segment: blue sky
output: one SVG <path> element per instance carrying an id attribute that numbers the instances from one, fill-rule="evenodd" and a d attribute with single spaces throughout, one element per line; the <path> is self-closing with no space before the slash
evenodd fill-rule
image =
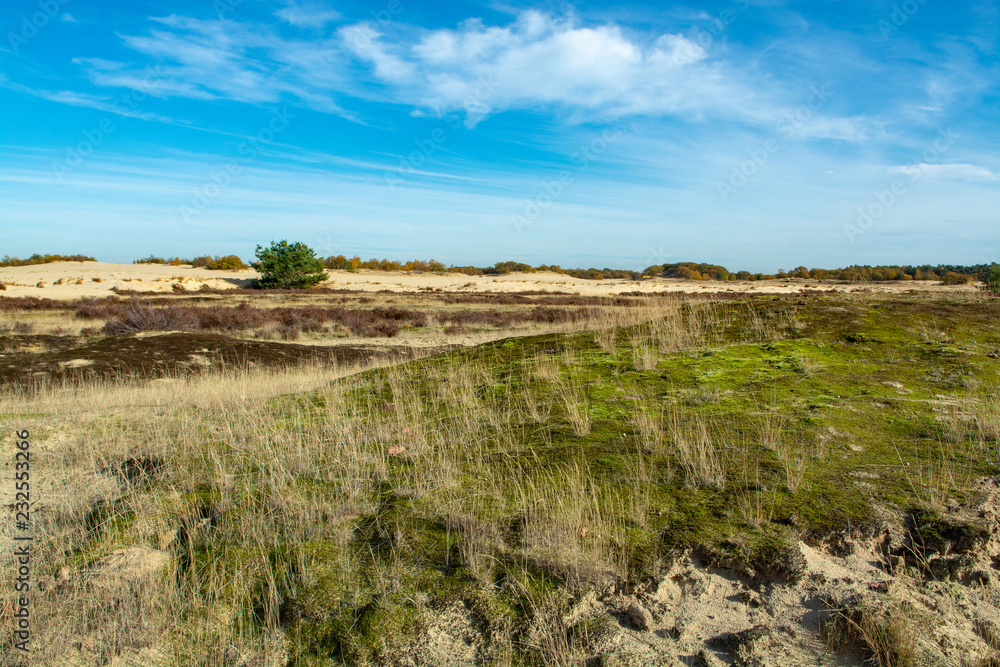
<path id="1" fill-rule="evenodd" d="M 249 260 L 256 244 L 282 238 L 305 241 L 319 252 L 482 265 L 505 259 L 576 266 L 635 268 L 672 261 L 705 261 L 758 272 L 805 266 L 896 263 L 977 263 L 997 260 L 1000 252 L 1000 129 L 997 3 L 924 0 L 813 3 L 739 0 L 671 5 L 597 2 L 473 3 L 216 0 L 123 3 L 86 0 L 12 0 L 0 6 L 0 254 L 23 256 L 36 252 L 87 253 L 109 262 L 141 257 L 237 253 Z"/>

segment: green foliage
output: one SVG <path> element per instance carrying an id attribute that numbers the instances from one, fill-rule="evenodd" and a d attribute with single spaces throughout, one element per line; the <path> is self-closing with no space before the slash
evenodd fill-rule
<path id="1" fill-rule="evenodd" d="M 258 261 L 251 264 L 261 275 L 261 279 L 254 281 L 254 287 L 260 289 L 270 289 L 307 288 L 323 281 L 326 276 L 323 263 L 308 246 L 300 242 L 290 244 L 285 240 L 278 242 L 272 242 L 268 249 L 258 245 L 255 252 Z"/>
<path id="2" fill-rule="evenodd" d="M 980 280 L 984 283 L 984 288 L 991 292 L 1000 294 L 1000 264 L 993 264 L 987 267 L 984 267 L 980 275 Z"/>

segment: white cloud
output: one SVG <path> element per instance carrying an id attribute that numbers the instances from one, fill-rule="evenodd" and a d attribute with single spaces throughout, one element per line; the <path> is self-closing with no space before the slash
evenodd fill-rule
<path id="1" fill-rule="evenodd" d="M 926 163 L 910 164 L 890 167 L 890 173 L 899 173 L 915 178 L 929 177 L 934 178 L 939 177 L 970 181 L 996 181 L 1000 179 L 996 173 L 984 167 L 967 163 L 932 164 Z"/>
<path id="2" fill-rule="evenodd" d="M 327 24 L 340 18 L 340 13 L 316 3 L 301 3 L 292 1 L 287 7 L 275 12 L 275 15 L 285 21 L 299 28 L 322 28 Z"/>
<path id="3" fill-rule="evenodd" d="M 339 33 L 347 49 L 373 67 L 374 76 L 392 87 L 398 101 L 441 113 L 462 109 L 474 123 L 486 115 L 504 110 L 558 107 L 603 116 L 637 113 L 663 114 L 685 110 L 700 111 L 716 103 L 731 110 L 739 84 L 723 75 L 721 68 L 708 62 L 708 52 L 680 34 L 664 34 L 647 41 L 628 35 L 617 24 L 583 28 L 535 11 L 525 11 L 510 26 L 487 26 L 477 19 L 464 21 L 455 29 L 436 30 L 417 35 L 394 35 L 390 41 L 365 24 L 344 27 Z"/>
<path id="4" fill-rule="evenodd" d="M 68 13 L 64 13 L 60 16 L 60 20 L 64 22 L 75 23 L 80 22 L 72 16 L 72 15 Z"/>
<path id="5" fill-rule="evenodd" d="M 465 19 L 454 28 L 430 30 L 394 22 L 344 24 L 328 37 L 287 37 L 272 27 L 229 20 L 202 20 L 174 15 L 152 19 L 159 26 L 143 35 L 121 35 L 125 45 L 157 61 L 161 69 L 152 94 L 207 100 L 226 99 L 258 104 L 293 99 L 312 108 L 354 119 L 341 105 L 350 98 L 409 106 L 414 115 L 464 114 L 468 126 L 507 110 L 548 111 L 576 121 L 603 120 L 625 115 L 672 116 L 694 121 L 725 120 L 773 129 L 775 121 L 795 112 L 802 90 L 784 88 L 744 63 L 724 59 L 721 47 L 702 46 L 681 33 L 637 34 L 613 23 L 583 27 L 575 17 L 555 17 L 535 10 L 523 11 L 509 25 L 486 25 L 481 19 Z M 872 121 L 863 116 L 830 117 L 818 112 L 788 137 L 860 141 L 871 138 Z M 103 86 L 134 86 L 141 73 L 135 65 L 81 59 L 94 83 Z M 319 26 L 332 19 L 333 12 L 319 5 L 292 4 L 277 13 L 298 26 Z"/>

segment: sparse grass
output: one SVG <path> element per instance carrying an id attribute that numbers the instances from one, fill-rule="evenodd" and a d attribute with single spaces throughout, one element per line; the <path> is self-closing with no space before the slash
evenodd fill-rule
<path id="1" fill-rule="evenodd" d="M 602 352 L 606 354 L 613 355 L 617 355 L 617 346 L 618 326 L 609 326 L 597 330 L 594 334 L 595 340 Z"/>
<path id="2" fill-rule="evenodd" d="M 49 579 L 65 567 L 72 580 L 38 593 L 33 623 L 39 664 L 58 664 L 68 650 L 86 664 L 155 649 L 175 664 L 285 664 L 388 663 L 421 643 L 434 609 L 455 603 L 473 611 L 484 629 L 483 661 L 494 664 L 577 664 L 586 657 L 563 623 L 566 596 L 609 581 L 635 585 L 673 548 L 735 549 L 747 558 L 769 559 L 799 532 L 823 533 L 870 522 L 873 504 L 905 511 L 963 500 L 977 477 L 996 473 L 999 362 L 984 353 L 1000 347 L 1000 336 L 979 320 L 995 322 L 995 302 L 946 304 L 949 344 L 918 337 L 928 306 L 918 301 L 812 300 L 799 307 L 763 298 L 752 303 L 672 301 L 582 321 L 554 323 L 568 332 L 502 341 L 387 367 L 210 372 L 162 382 L 87 380 L 70 383 L 40 382 L 30 396 L 18 386 L 0 389 L 0 411 L 21 428 L 30 428 L 40 450 L 37 571 Z M 907 614 L 844 611 L 840 635 L 867 644 L 873 658 L 907 665 L 904 646 L 920 625 L 906 625 Z M 125 547 L 168 553 L 163 576 L 114 579 L 104 590 L 83 574 L 110 571 L 106 557 Z M 658 359 L 649 369 L 607 352 L 596 333 L 613 326 L 623 339 L 639 329 Z M 878 485 L 861 485 L 853 472 L 878 470 Z M 964 404 L 950 417 L 941 412 L 941 395 Z M 12 575 L 10 554 L 3 558 L 0 576 Z M 800 520 L 794 529 L 779 522 L 794 512 Z"/>
<path id="3" fill-rule="evenodd" d="M 658 357 L 655 342 L 651 340 L 647 332 L 640 330 L 636 330 L 632 335 L 630 340 L 632 349 L 633 359 L 633 367 L 638 371 L 649 371 L 656 368 L 658 361 Z"/>
<path id="4" fill-rule="evenodd" d="M 726 474 L 721 457 L 706 421 L 699 415 L 687 418 L 679 409 L 672 409 L 670 415 L 670 438 L 677 453 L 680 465 L 685 473 L 685 484 L 692 488 L 707 486 L 724 488 L 726 480 Z"/>
<path id="5" fill-rule="evenodd" d="M 578 382 L 572 382 L 568 384 L 562 384 L 558 390 L 558 395 L 566 414 L 566 418 L 574 434 L 580 437 L 587 435 L 591 432 L 590 400 L 585 387 Z"/>
<path id="6" fill-rule="evenodd" d="M 879 667 L 915 667 L 917 663 L 917 639 L 921 632 L 916 611 L 912 605 L 897 600 L 886 605 L 867 599 L 836 611 L 835 616 L 823 627 L 823 634 L 829 646 L 839 650 L 851 645 L 859 645 L 866 652 L 871 663 Z"/>

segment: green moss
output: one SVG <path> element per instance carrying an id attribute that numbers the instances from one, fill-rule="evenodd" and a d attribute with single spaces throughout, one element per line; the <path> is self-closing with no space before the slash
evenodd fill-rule
<path id="1" fill-rule="evenodd" d="M 366 469 L 362 497 L 350 499 L 357 515 L 308 529 L 276 521 L 275 534 L 288 541 L 269 550 L 266 565 L 274 585 L 252 568 L 261 555 L 219 531 L 196 535 L 184 576 L 224 571 L 228 592 L 245 603 L 244 621 L 262 626 L 279 615 L 294 645 L 292 665 L 387 663 L 424 630 L 426 610 L 460 601 L 473 613 L 497 656 L 517 648 L 537 606 L 565 595 L 572 584 L 569 564 L 531 552 L 524 531 L 536 502 L 585 506 L 565 521 L 603 521 L 608 550 L 631 583 L 650 576 L 672 551 L 694 548 L 719 563 L 741 571 L 794 577 L 799 565 L 792 545 L 803 535 L 869 525 L 877 505 L 907 510 L 924 506 L 928 477 L 964 479 L 993 471 L 978 448 L 942 437 L 940 399 L 966 398 L 969 378 L 985 383 L 1000 382 L 1000 362 L 984 354 L 1000 346 L 996 304 L 928 302 L 902 299 L 871 304 L 847 297 L 801 299 L 754 298 L 753 316 L 777 332 L 770 339 L 753 328 L 747 304 L 710 304 L 718 322 L 695 347 L 659 357 L 656 371 L 635 371 L 626 348 L 630 331 L 619 332 L 623 354 L 616 358 L 599 351 L 592 334 L 550 335 L 496 342 L 406 364 L 401 372 L 408 397 L 422 405 L 425 422 L 444 437 L 423 458 L 395 457 Z M 667 419 L 661 444 L 644 449 L 632 416 L 641 408 L 657 415 L 677 411 L 681 422 L 705 424 L 727 482 L 719 487 L 686 485 L 682 457 Z M 387 369 L 376 369 L 355 376 L 352 390 L 335 395 L 392 431 L 399 415 L 385 407 L 395 401 Z M 321 425 L 333 395 L 320 391 L 273 401 L 273 421 L 291 437 Z M 441 390 L 452 367 L 482 368 L 472 398 L 502 418 L 481 420 L 472 434 L 453 427 L 478 413 L 446 403 Z M 982 539 L 980 527 L 950 523 L 940 516 L 916 513 L 912 531 L 930 549 L 964 549 Z M 530 377 L 527 388 L 537 400 L 554 405 L 548 421 L 532 423 L 517 406 L 525 376 L 539 358 L 554 362 L 562 383 Z M 287 488 L 331 508 L 343 501 L 339 484 L 319 468 L 299 475 Z M 569 382 L 585 394 L 592 428 L 582 437 L 571 432 L 559 391 Z M 274 508 L 282 503 L 251 482 L 240 486 L 239 502 Z M 217 507 L 222 499 L 214 487 L 204 486 L 182 499 L 192 506 Z M 780 432 L 781 444 L 762 440 L 762 424 L 769 414 Z M 249 481 L 268 472 L 236 457 L 241 478 Z M 209 442 L 205 454 L 232 458 L 242 454 Z M 280 587 L 281 610 L 266 607 L 271 585 Z M 439 460 L 450 469 L 443 482 L 432 475 Z M 385 447 L 381 439 L 360 448 L 366 455 Z M 806 462 L 800 480 L 794 479 L 795 461 Z M 944 489 L 961 501 L 964 489 Z M 467 555 L 471 543 L 483 563 Z M 574 632 L 598 631 L 582 623 Z M 573 536 L 581 527 L 561 526 Z"/>

